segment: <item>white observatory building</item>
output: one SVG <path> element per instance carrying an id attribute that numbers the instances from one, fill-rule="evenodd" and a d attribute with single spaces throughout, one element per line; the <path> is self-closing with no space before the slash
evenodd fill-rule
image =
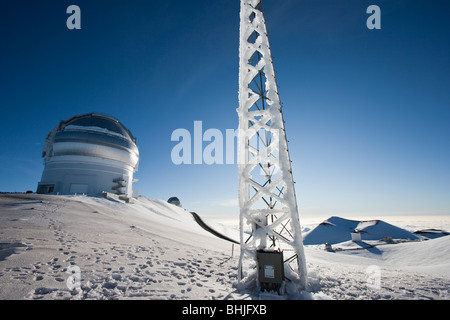
<path id="1" fill-rule="evenodd" d="M 45 166 L 41 180 L 38 184 L 37 193 L 44 194 L 98 194 L 102 192 L 110 192 L 126 198 L 137 196 L 137 190 L 133 191 L 132 185 L 133 181 L 133 174 L 137 171 L 139 162 L 139 152 L 136 144 L 136 140 L 128 129 L 123 126 L 118 120 L 106 115 L 92 113 L 75 116 L 61 122 L 47 135 L 42 154 Z"/>

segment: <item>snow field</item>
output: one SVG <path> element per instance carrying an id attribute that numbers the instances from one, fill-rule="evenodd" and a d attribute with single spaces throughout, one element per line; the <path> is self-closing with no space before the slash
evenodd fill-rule
<path id="1" fill-rule="evenodd" d="M 214 237 L 189 220 L 190 214 L 181 210 L 182 215 L 177 221 L 173 212 L 166 210 L 171 217 L 156 216 L 156 220 L 141 219 L 142 211 L 127 215 L 123 210 L 126 205 L 108 200 L 84 197 L 79 201 L 75 198 L 55 197 L 51 199 L 47 197 L 42 203 L 38 200 L 7 204 L 8 212 L 2 211 L 3 228 L 0 235 L 3 243 L 7 237 L 10 242 L 23 243 L 23 247 L 17 249 L 16 254 L 10 255 L 0 262 L 0 299 L 223 299 L 229 292 L 236 272 L 237 260 L 231 257 L 231 244 Z M 70 290 L 67 285 L 67 281 L 72 274 L 67 272 L 74 266 L 79 268 L 81 293 L 77 290 Z M 173 225 L 180 226 L 184 223 L 184 230 L 177 230 Z M 164 219 L 168 220 L 172 224 L 161 225 Z M 210 248 L 221 248 L 225 252 L 215 251 Z M 156 202 L 155 207 L 167 205 Z M 176 212 L 180 213 L 179 208 L 172 206 Z M 152 232 L 147 232 L 145 228 L 151 228 Z"/>
<path id="2" fill-rule="evenodd" d="M 0 195 L 0 299 L 161 299 L 165 300 L 254 299 L 337 299 L 342 300 L 365 299 L 450 299 L 450 236 L 443 237 L 427 241 L 382 245 L 367 249 L 332 252 L 325 251 L 322 245 L 304 246 L 308 270 L 308 292 L 282 297 L 251 291 L 239 292 L 236 288 L 239 246 L 235 245 L 233 257 L 231 243 L 215 237 L 197 225 L 189 212 L 160 200 L 140 198 L 133 203 L 127 204 L 107 199 L 79 196 L 45 196 L 33 195 Z"/>

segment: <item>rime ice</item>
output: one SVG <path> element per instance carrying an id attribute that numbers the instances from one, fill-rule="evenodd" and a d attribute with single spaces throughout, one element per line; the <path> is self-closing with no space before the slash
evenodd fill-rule
<path id="1" fill-rule="evenodd" d="M 239 278 L 242 285 L 253 282 L 256 277 L 256 251 L 260 250 L 273 251 L 282 249 L 285 253 L 285 274 L 291 284 L 295 284 L 297 288 L 291 288 L 293 292 L 305 289 L 307 272 L 293 179 L 281 107 L 262 7 L 261 0 L 241 0 L 240 37 L 239 106 L 238 113 L 239 117 L 238 158 L 242 160 L 239 165 L 239 199 L 240 205 L 241 253 L 239 265 Z M 250 237 L 245 233 L 250 231 Z"/>

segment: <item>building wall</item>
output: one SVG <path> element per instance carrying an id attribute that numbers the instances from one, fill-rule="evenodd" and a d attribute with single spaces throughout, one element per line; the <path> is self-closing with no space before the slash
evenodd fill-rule
<path id="1" fill-rule="evenodd" d="M 76 193 L 93 194 L 97 194 L 104 191 L 123 194 L 131 198 L 132 192 L 133 168 L 117 161 L 102 158 L 98 158 L 86 156 L 67 156 L 65 157 L 53 157 L 47 163 L 43 172 L 40 185 L 54 185 L 52 192 L 43 192 L 41 193 L 64 194 L 72 194 Z"/>

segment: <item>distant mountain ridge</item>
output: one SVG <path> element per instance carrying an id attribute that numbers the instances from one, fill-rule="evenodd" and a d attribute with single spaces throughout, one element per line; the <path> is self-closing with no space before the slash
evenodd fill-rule
<path id="1" fill-rule="evenodd" d="M 318 226 L 304 235 L 303 241 L 305 245 L 311 245 L 329 243 L 334 244 L 352 240 L 351 233 L 359 233 L 361 236 L 361 240 L 379 240 L 385 237 L 391 237 L 392 239 L 417 240 L 421 239 L 420 237 L 411 232 L 388 223 L 381 220 L 373 220 L 363 221 L 351 220 L 335 216 L 333 216 L 318 225 Z"/>

